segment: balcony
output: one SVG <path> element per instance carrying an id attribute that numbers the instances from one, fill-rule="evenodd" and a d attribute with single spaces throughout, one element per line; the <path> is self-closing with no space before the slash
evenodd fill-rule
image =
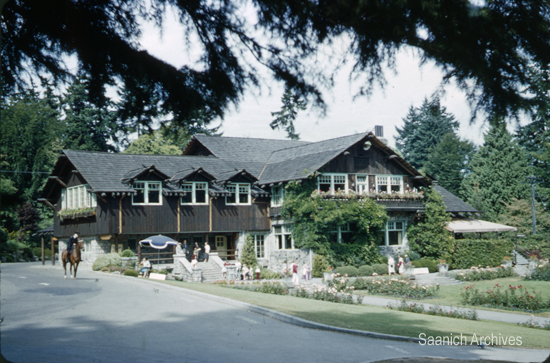
<path id="1" fill-rule="evenodd" d="M 369 198 L 374 200 L 378 203 L 385 206 L 387 210 L 417 210 L 423 208 L 423 204 L 424 194 L 421 192 L 411 191 L 407 191 L 404 193 L 378 193 L 372 192 L 359 194 L 349 190 L 348 193 L 342 191 L 330 192 L 324 192 L 316 190 L 312 194 L 312 198 L 320 198 L 330 200 L 343 200 L 362 199 Z"/>

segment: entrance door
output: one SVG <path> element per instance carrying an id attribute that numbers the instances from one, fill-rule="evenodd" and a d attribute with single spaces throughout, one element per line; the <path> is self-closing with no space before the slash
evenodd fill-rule
<path id="1" fill-rule="evenodd" d="M 218 253 L 219 257 L 223 259 L 227 259 L 227 237 L 225 236 L 218 235 L 216 236 L 215 237 L 215 249 Z"/>

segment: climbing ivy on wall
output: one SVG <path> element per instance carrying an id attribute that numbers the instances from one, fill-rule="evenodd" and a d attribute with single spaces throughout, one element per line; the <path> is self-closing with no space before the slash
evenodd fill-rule
<path id="1" fill-rule="evenodd" d="M 321 197 L 316 192 L 317 182 L 316 178 L 310 178 L 300 183 L 293 181 L 288 183 L 285 188 L 285 195 L 281 215 L 284 220 L 292 222 L 292 231 L 295 247 L 300 248 L 312 248 L 314 252 L 326 256 L 332 265 L 339 261 L 343 261 L 345 265 L 361 266 L 360 265 L 377 263 L 381 261 L 382 257 L 378 252 L 377 246 L 383 239 L 383 229 L 387 220 L 387 214 L 385 208 L 369 198 L 346 198 L 344 194 L 333 198 Z M 351 241 L 339 243 L 330 241 L 331 230 L 338 226 L 343 226 L 350 223 L 352 234 Z"/>

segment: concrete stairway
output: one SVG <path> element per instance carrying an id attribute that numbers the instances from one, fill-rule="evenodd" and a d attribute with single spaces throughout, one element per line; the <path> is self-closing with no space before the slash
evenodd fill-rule
<path id="1" fill-rule="evenodd" d="M 221 269 L 213 263 L 209 261 L 210 262 L 199 262 L 197 266 L 197 267 L 201 268 L 202 276 L 202 282 L 211 283 L 215 281 L 222 280 L 222 276 Z"/>
<path id="2" fill-rule="evenodd" d="M 522 255 L 516 251 L 515 250 L 512 252 L 516 259 L 516 265 L 528 265 L 529 263 L 529 261 Z"/>

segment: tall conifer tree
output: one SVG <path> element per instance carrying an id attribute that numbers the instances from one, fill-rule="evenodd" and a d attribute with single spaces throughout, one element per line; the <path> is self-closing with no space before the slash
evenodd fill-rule
<path id="1" fill-rule="evenodd" d="M 464 198 L 473 206 L 484 213 L 484 219 L 496 221 L 505 208 L 505 204 L 511 202 L 513 198 L 522 199 L 529 197 L 529 187 L 525 183 L 530 172 L 525 151 L 513 138 L 506 128 L 505 123 L 496 121 L 484 136 L 484 144 L 474 156 L 470 165 L 471 173 L 463 180 L 461 191 Z"/>

